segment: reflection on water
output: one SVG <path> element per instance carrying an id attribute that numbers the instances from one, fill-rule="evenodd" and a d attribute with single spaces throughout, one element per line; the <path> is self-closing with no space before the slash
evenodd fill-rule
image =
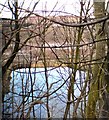
<path id="1" fill-rule="evenodd" d="M 14 113 L 14 117 L 18 116 L 19 118 L 21 115 L 23 110 L 23 114 L 25 111 L 25 115 L 26 115 L 28 111 L 32 101 L 34 101 L 39 100 L 43 102 L 43 104 L 37 104 L 33 107 L 35 108 L 31 110 L 30 116 L 33 117 L 33 114 L 35 114 L 35 117 L 42 118 L 48 117 L 47 116 L 46 104 L 47 100 L 47 92 L 50 96 L 49 97 L 49 106 L 50 112 L 52 117 L 60 118 L 63 117 L 64 112 L 67 101 L 67 92 L 69 84 L 69 81 L 72 75 L 72 70 L 69 68 L 65 67 L 65 68 L 60 67 L 58 68 L 48 68 L 47 71 L 46 75 L 45 73 L 45 69 L 43 68 L 34 68 L 28 69 L 30 68 L 23 69 L 19 69 L 15 71 L 13 71 L 11 75 L 12 77 L 10 89 L 10 93 L 5 97 L 6 102 L 5 107 L 6 109 L 4 110 L 8 113 Z M 83 82 L 85 78 L 85 73 L 82 71 L 77 71 L 76 74 L 76 79 L 74 87 L 74 93 L 77 98 L 80 95 L 81 85 L 83 86 Z M 70 118 L 72 114 L 72 110 L 71 113 L 69 111 L 69 116 Z M 48 84 L 48 91 L 47 88 L 47 82 Z M 33 111 L 34 109 L 34 113 Z"/>

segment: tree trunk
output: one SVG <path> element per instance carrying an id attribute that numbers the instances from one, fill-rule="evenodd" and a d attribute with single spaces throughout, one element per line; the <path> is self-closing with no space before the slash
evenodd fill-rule
<path id="1" fill-rule="evenodd" d="M 9 70 L 11 72 L 9 69 L 9 68 L 11 65 L 11 64 L 16 56 L 17 52 L 18 54 L 19 49 L 20 37 L 20 33 L 18 19 L 18 3 L 16 0 L 14 4 L 16 5 L 14 6 L 15 10 L 14 14 L 15 20 L 15 26 L 14 30 L 15 34 L 15 38 L 16 42 L 15 43 L 14 50 L 13 50 L 11 55 L 9 59 L 7 61 L 2 67 L 2 82 L 3 80 L 2 84 L 3 88 L 2 86 L 3 90 L 3 97 L 6 93 L 4 92 L 7 92 L 7 88 L 9 87 L 10 80 L 9 82 L 8 78 L 5 78 L 10 76 L 10 75 Z M 8 74 L 9 76 L 7 76 Z"/>
<path id="2" fill-rule="evenodd" d="M 103 60 L 103 58 L 105 55 L 105 42 L 97 42 L 96 45 L 96 53 L 94 57 L 97 59 L 101 59 L 100 60 L 96 62 L 101 62 L 101 64 L 95 64 L 93 67 L 93 78 L 89 93 L 88 98 L 88 100 L 86 110 L 86 118 L 95 118 L 97 117 L 96 112 L 96 108 L 97 102 L 99 98 L 99 96 L 100 90 L 102 85 L 101 85 L 104 78 L 104 74 L 102 70 L 104 65 L 102 64 Z M 96 2 L 96 0 L 94 2 L 94 12 L 95 18 L 102 18 L 105 14 L 105 0 L 104 1 L 100 1 Z M 96 39 L 97 41 L 104 38 L 105 36 L 104 30 L 103 27 L 103 23 L 99 23 L 97 24 L 96 25 Z"/>
<path id="3" fill-rule="evenodd" d="M 105 27 L 106 32 L 107 36 L 107 52 L 106 59 L 105 70 L 104 83 L 103 84 L 106 89 L 105 90 L 102 95 L 102 105 L 99 117 L 102 118 L 109 118 L 109 31 L 108 22 L 107 20 Z"/>

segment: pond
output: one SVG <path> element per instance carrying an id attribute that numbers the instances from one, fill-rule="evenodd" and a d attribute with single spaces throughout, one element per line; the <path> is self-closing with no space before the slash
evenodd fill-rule
<path id="1" fill-rule="evenodd" d="M 37 100 L 43 102 L 42 104 L 35 104 L 30 113 L 30 116 L 33 117 L 33 116 L 39 118 L 46 118 L 47 116 L 47 110 L 46 106 L 47 100 L 48 99 L 49 108 L 52 118 L 61 118 L 63 117 L 67 101 L 67 96 L 70 79 L 72 75 L 72 69 L 67 67 L 61 67 L 55 68 L 51 67 L 46 69 L 44 68 L 32 68 L 18 69 L 12 72 L 11 74 L 12 78 L 10 88 L 10 93 L 7 94 L 5 98 L 4 111 L 7 113 L 13 113 L 13 118 L 20 117 L 22 113 L 22 110 L 25 115 L 26 115 L 32 102 Z M 80 95 L 82 87 L 84 84 L 85 77 L 86 75 L 84 71 L 77 71 L 76 73 L 76 77 L 74 87 L 75 102 L 77 98 Z M 72 113 L 72 112 L 73 111 L 69 112 L 69 117 L 71 117 Z M 49 94 L 49 96 L 47 99 L 47 95 Z M 71 109 L 73 109 L 72 106 Z"/>

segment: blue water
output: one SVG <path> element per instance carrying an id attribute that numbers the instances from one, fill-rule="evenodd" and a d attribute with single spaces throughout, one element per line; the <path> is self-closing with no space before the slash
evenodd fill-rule
<path id="1" fill-rule="evenodd" d="M 11 75 L 12 77 L 10 89 L 10 93 L 6 96 L 6 99 L 10 98 L 8 101 L 7 106 L 11 105 L 10 106 L 10 109 L 7 109 L 8 112 L 15 112 L 14 114 L 15 118 L 18 114 L 19 117 L 21 114 L 21 110 L 17 111 L 16 110 L 17 107 L 22 104 L 23 99 L 22 94 L 26 96 L 24 100 L 26 101 L 25 104 L 25 109 L 29 108 L 30 102 L 32 101 L 32 97 L 31 89 L 35 90 L 34 91 L 33 93 L 34 97 L 34 100 L 39 100 L 40 97 L 42 97 L 41 101 L 42 101 L 45 103 L 46 103 L 46 97 L 43 97 L 44 95 L 47 91 L 46 83 L 45 70 L 44 68 L 30 68 L 32 69 L 27 68 L 25 69 L 19 69 L 15 71 L 13 71 Z M 66 67 L 62 68 L 63 67 L 56 68 L 52 68 L 52 67 L 47 69 L 47 79 L 49 88 L 49 94 L 51 94 L 49 98 L 49 105 L 52 117 L 56 117 L 58 118 L 63 117 L 63 112 L 64 114 L 65 107 L 67 100 L 67 92 L 70 78 L 72 74 L 71 69 Z M 83 84 L 85 77 L 85 73 L 82 71 L 77 71 L 76 76 L 76 81 L 74 87 L 75 91 L 75 95 L 77 98 L 80 94 L 81 87 L 80 84 L 84 85 Z M 46 108 L 45 104 L 38 104 L 36 105 L 35 106 L 35 113 L 38 118 L 45 118 L 47 115 Z M 25 110 L 26 113 L 29 110 Z M 32 111 L 31 113 L 31 118 L 32 116 Z M 63 86 L 60 88 L 58 87 Z M 14 92 L 14 93 L 12 92 L 13 90 Z M 13 108 L 11 107 L 14 106 Z"/>

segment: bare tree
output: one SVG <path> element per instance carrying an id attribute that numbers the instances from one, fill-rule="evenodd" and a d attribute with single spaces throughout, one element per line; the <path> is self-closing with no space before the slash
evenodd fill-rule
<path id="1" fill-rule="evenodd" d="M 74 15 L 67 13 L 67 11 L 65 15 L 51 15 L 57 4 L 55 5 L 53 10 L 48 14 L 45 6 L 44 11 L 42 10 L 43 15 L 37 14 L 35 10 L 40 1 L 36 2 L 32 8 L 32 9 L 23 9 L 24 1 L 23 1 L 20 7 L 17 1 L 12 2 L 8 1 L 6 5 L 1 4 L 4 8 L 8 8 L 12 13 L 13 19 L 2 19 L 3 23 L 2 28 L 3 43 L 2 50 L 2 71 L 3 104 L 3 113 L 5 114 L 3 117 L 8 113 L 13 118 L 39 118 L 46 117 L 47 119 L 58 118 L 62 118 L 66 120 L 68 118 L 93 118 L 104 117 L 104 114 L 108 112 L 108 80 L 108 35 L 105 30 L 108 23 L 109 16 L 107 14 L 105 10 L 105 2 L 94 2 L 92 6 L 91 1 L 83 1 L 81 0 L 79 4 L 80 4 L 80 11 L 79 16 Z M 94 9 L 94 16 L 89 13 L 93 7 Z M 55 11 L 55 13 L 62 13 L 62 11 Z M 25 13 L 23 17 L 21 17 L 21 13 Z M 108 119 L 108 114 L 106 116 Z"/>

